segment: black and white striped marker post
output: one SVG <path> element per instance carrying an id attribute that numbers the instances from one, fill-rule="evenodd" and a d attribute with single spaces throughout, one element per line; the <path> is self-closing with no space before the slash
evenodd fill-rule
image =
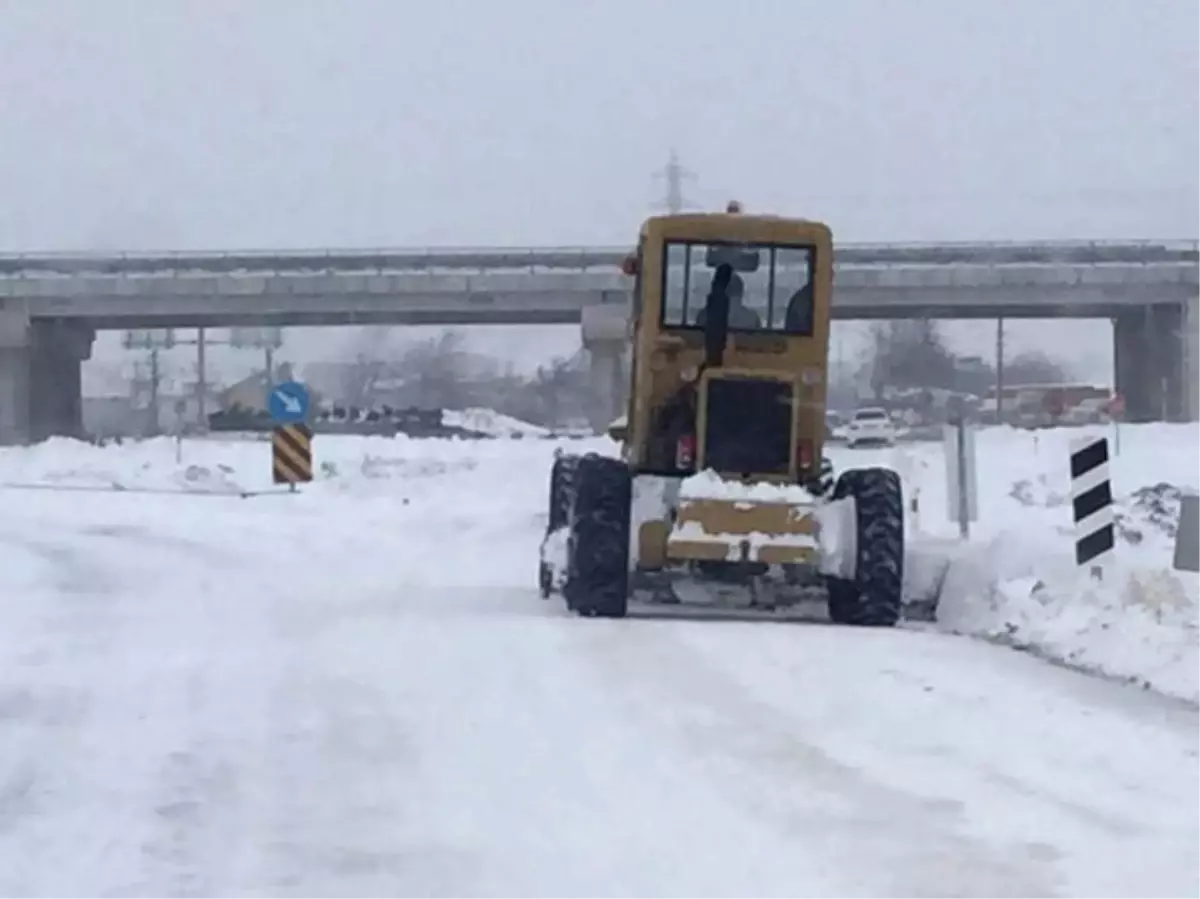
<path id="1" fill-rule="evenodd" d="M 1071 494 L 1075 527 L 1075 554 L 1078 567 L 1089 565 L 1094 576 L 1100 579 L 1104 565 L 1109 559 L 1115 546 L 1114 512 L 1109 467 L 1108 441 L 1106 437 L 1090 437 L 1072 440 L 1070 458 Z"/>

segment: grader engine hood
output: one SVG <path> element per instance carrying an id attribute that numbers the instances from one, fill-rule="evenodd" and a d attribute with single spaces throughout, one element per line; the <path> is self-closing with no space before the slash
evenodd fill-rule
<path id="1" fill-rule="evenodd" d="M 728 481 L 711 471 L 704 471 L 681 482 L 676 514 L 667 539 L 666 558 L 676 561 L 695 560 L 763 563 L 768 564 L 803 564 L 816 562 L 819 550 L 816 511 L 817 501 L 809 492 L 797 485 Z"/>

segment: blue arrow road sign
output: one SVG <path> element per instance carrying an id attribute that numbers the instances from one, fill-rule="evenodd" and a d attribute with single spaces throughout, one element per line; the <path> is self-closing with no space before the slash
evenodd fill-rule
<path id="1" fill-rule="evenodd" d="M 275 385 L 270 393 L 268 404 L 270 414 L 275 421 L 282 424 L 288 424 L 303 421 L 307 417 L 310 403 L 310 394 L 303 384 L 293 381 L 289 381 Z"/>

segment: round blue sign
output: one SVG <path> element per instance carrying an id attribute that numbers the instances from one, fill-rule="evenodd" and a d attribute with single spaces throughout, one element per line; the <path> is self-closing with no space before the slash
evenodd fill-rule
<path id="1" fill-rule="evenodd" d="M 276 422 L 287 424 L 303 421 L 307 418 L 310 404 L 310 394 L 304 385 L 294 381 L 288 381 L 273 386 L 268 399 L 268 411 Z"/>

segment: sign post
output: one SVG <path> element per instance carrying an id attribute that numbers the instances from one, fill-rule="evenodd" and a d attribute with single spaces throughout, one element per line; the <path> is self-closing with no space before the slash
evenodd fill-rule
<path id="1" fill-rule="evenodd" d="M 956 410 L 944 429 L 943 443 L 946 473 L 947 518 L 957 522 L 961 539 L 969 539 L 971 521 L 978 521 L 977 474 L 975 460 L 975 431 L 967 425 L 964 410 Z"/>
<path id="2" fill-rule="evenodd" d="M 272 472 L 274 484 L 289 484 L 290 490 L 294 492 L 297 484 L 311 482 L 313 478 L 312 432 L 306 423 L 311 403 L 310 394 L 304 385 L 294 381 L 287 381 L 271 387 L 268 397 L 268 408 L 275 425 L 272 434 Z"/>
<path id="3" fill-rule="evenodd" d="M 122 338 L 123 347 L 128 350 L 146 350 L 150 351 L 169 350 L 177 345 L 175 330 L 171 328 L 163 329 L 138 329 L 125 331 Z"/>
<path id="4" fill-rule="evenodd" d="M 1108 413 L 1113 426 L 1113 444 L 1114 456 L 1120 456 L 1120 420 L 1123 416 L 1125 411 L 1125 401 L 1123 395 L 1118 392 L 1113 395 L 1108 404 Z"/>
<path id="5" fill-rule="evenodd" d="M 1180 520 L 1178 524 L 1174 552 L 1173 566 L 1177 571 L 1200 572 L 1200 495 L 1190 491 L 1181 497 Z"/>
<path id="6" fill-rule="evenodd" d="M 282 329 L 278 327 L 270 327 L 258 328 L 240 327 L 230 329 L 229 336 L 229 345 L 234 348 L 247 349 L 278 350 L 282 345 Z"/>
<path id="7" fill-rule="evenodd" d="M 1108 440 L 1104 437 L 1085 437 L 1072 440 L 1070 450 L 1070 465 L 1072 512 L 1075 529 L 1075 551 L 1077 567 L 1089 566 L 1093 577 L 1098 580 L 1103 579 L 1103 567 L 1111 557 L 1115 546 L 1115 519 L 1109 467 Z"/>

